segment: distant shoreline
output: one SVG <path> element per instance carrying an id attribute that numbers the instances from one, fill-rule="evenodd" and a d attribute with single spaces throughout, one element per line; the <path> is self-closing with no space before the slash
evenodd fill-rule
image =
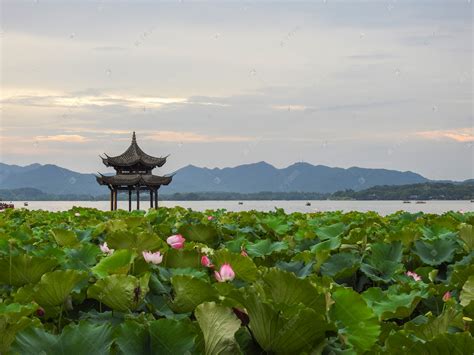
<path id="1" fill-rule="evenodd" d="M 403 185 L 390 185 L 376 186 L 360 191 L 349 190 L 339 191 L 332 193 L 304 192 L 299 191 L 289 192 L 276 192 L 266 191 L 250 193 L 228 192 L 203 192 L 167 193 L 159 194 L 159 200 L 164 201 L 317 201 L 326 200 L 339 201 L 343 200 L 362 201 L 425 201 L 434 200 L 465 201 L 474 200 L 474 182 L 465 182 L 463 183 L 427 183 Z M 21 188 L 17 189 L 0 189 L 0 199 L 6 202 L 11 201 L 109 201 L 109 194 L 98 195 L 76 194 L 50 194 L 34 188 Z M 118 195 L 118 201 L 127 201 L 129 196 L 126 192 Z M 147 192 L 143 190 L 140 194 L 140 200 L 146 202 L 149 196 Z M 132 200 L 136 201 L 136 196 L 133 192 Z"/>

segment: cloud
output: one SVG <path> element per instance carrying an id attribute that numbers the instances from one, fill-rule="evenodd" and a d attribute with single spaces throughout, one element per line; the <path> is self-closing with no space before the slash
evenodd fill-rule
<path id="1" fill-rule="evenodd" d="M 439 130 L 425 131 L 417 132 L 416 135 L 423 138 L 430 139 L 450 139 L 459 142 L 474 142 L 474 132 L 472 127 L 470 128 L 464 128 L 453 130 Z"/>
<path id="2" fill-rule="evenodd" d="M 272 108 L 273 109 L 281 111 L 281 110 L 294 111 L 303 111 L 307 110 L 308 107 L 303 105 L 273 105 Z"/>
<path id="3" fill-rule="evenodd" d="M 222 136 L 215 136 L 205 135 L 193 132 L 173 131 L 158 131 L 147 135 L 143 138 L 146 139 L 156 140 L 162 142 L 184 142 L 199 143 L 222 142 L 239 142 L 250 141 L 254 139 L 253 137 L 235 136 L 224 135 Z"/>
<path id="4" fill-rule="evenodd" d="M 89 139 L 83 136 L 79 135 L 69 135 L 61 134 L 59 135 L 41 136 L 37 136 L 36 139 L 38 141 L 60 142 L 64 142 L 79 143 L 87 142 Z"/>

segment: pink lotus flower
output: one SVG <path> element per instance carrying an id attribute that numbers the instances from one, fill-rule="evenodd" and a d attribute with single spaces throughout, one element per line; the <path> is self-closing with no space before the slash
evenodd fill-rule
<path id="1" fill-rule="evenodd" d="M 452 298 L 451 294 L 448 290 L 443 296 L 442 298 L 444 302 L 446 302 Z"/>
<path id="2" fill-rule="evenodd" d="M 154 253 L 153 253 L 149 251 L 143 251 L 142 254 L 144 259 L 147 263 L 151 263 L 156 265 L 161 263 L 163 259 L 163 255 L 158 251 Z"/>
<path id="3" fill-rule="evenodd" d="M 245 249 L 243 248 L 242 247 L 241 252 L 240 254 L 245 257 L 248 257 L 248 255 Z"/>
<path id="4" fill-rule="evenodd" d="M 101 251 L 105 254 L 112 255 L 114 251 L 114 249 L 111 249 L 107 246 L 107 242 L 105 242 L 99 246 Z"/>
<path id="5" fill-rule="evenodd" d="M 182 235 L 178 234 L 176 235 L 174 235 L 167 238 L 167 242 L 172 248 L 176 249 L 180 249 L 184 247 L 185 238 Z"/>
<path id="6" fill-rule="evenodd" d="M 422 280 L 420 276 L 414 272 L 408 271 L 407 270 L 406 275 L 412 278 L 416 281 L 420 281 Z"/>
<path id="7" fill-rule="evenodd" d="M 208 256 L 204 255 L 201 258 L 201 262 L 202 266 L 206 267 L 213 268 L 214 266 Z"/>
<path id="8" fill-rule="evenodd" d="M 215 271 L 214 274 L 217 281 L 220 282 L 232 281 L 235 277 L 235 274 L 230 264 L 226 263 L 221 266 L 221 267 L 219 272 Z"/>
<path id="9" fill-rule="evenodd" d="M 214 216 L 209 216 L 207 217 L 208 221 L 210 221 L 214 220 Z"/>

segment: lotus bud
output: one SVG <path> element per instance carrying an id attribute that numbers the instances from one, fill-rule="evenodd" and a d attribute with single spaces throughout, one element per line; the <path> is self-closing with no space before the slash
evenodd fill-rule
<path id="1" fill-rule="evenodd" d="M 114 249 L 110 249 L 107 245 L 107 242 L 104 242 L 104 243 L 100 245 L 100 250 L 105 254 L 112 255 L 114 251 Z"/>
<path id="2" fill-rule="evenodd" d="M 210 221 L 214 220 L 214 216 L 209 216 L 207 217 L 208 221 Z"/>
<path id="3" fill-rule="evenodd" d="M 442 298 L 444 302 L 445 302 L 449 301 L 452 297 L 451 293 L 448 290 L 443 296 Z"/>
<path id="4" fill-rule="evenodd" d="M 248 325 L 250 320 L 248 314 L 244 312 L 244 311 L 237 308 L 232 308 L 233 311 L 236 316 L 240 319 L 241 323 L 242 326 L 246 326 Z"/>
<path id="5" fill-rule="evenodd" d="M 241 252 L 240 254 L 245 257 L 248 257 L 248 255 L 244 247 L 243 249 L 242 247 Z"/>
<path id="6" fill-rule="evenodd" d="M 208 256 L 204 255 L 201 258 L 201 262 L 202 266 L 210 268 L 213 268 L 214 266 Z"/>
<path id="7" fill-rule="evenodd" d="M 182 235 L 178 234 L 177 235 L 173 235 L 167 238 L 167 242 L 172 248 L 177 249 L 182 249 L 184 246 L 185 239 Z"/>
<path id="8" fill-rule="evenodd" d="M 219 272 L 215 271 L 215 277 L 218 282 L 222 282 L 231 281 L 235 278 L 235 274 L 230 264 L 226 263 L 221 266 L 221 267 Z"/>
<path id="9" fill-rule="evenodd" d="M 149 251 L 143 251 L 142 254 L 144 259 L 147 263 L 151 263 L 156 265 L 161 263 L 163 259 L 163 255 L 158 251 L 154 253 L 153 253 Z"/>
<path id="10" fill-rule="evenodd" d="M 45 314 L 45 310 L 41 307 L 39 307 L 36 311 L 36 315 L 40 317 L 43 317 Z"/>

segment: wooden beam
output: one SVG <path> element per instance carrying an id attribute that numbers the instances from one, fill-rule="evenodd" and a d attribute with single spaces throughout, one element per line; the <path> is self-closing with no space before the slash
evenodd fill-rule
<path id="1" fill-rule="evenodd" d="M 114 210 L 117 210 L 117 204 L 118 196 L 118 192 L 115 188 L 114 193 L 115 197 L 114 200 Z"/>
<path id="2" fill-rule="evenodd" d="M 113 211 L 114 205 L 113 201 L 114 197 L 114 193 L 112 188 L 108 187 L 110 188 L 110 210 Z"/>
<path id="3" fill-rule="evenodd" d="M 138 211 L 140 208 L 140 190 L 137 186 L 136 192 L 137 196 L 137 207 L 136 207 Z"/>
<path id="4" fill-rule="evenodd" d="M 132 207 L 132 192 L 131 188 L 129 188 L 128 193 L 128 208 L 129 212 L 131 211 Z"/>
<path id="5" fill-rule="evenodd" d="M 158 207 L 158 187 L 155 191 L 155 196 L 154 194 L 155 202 L 155 209 L 159 208 Z"/>
<path id="6" fill-rule="evenodd" d="M 150 208 L 153 208 L 153 190 L 154 189 L 150 188 Z"/>

